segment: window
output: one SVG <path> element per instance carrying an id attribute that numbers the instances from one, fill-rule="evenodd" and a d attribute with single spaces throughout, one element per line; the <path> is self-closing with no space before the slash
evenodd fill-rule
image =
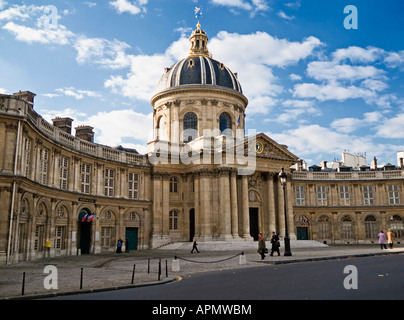
<path id="1" fill-rule="evenodd" d="M 57 249 L 62 249 L 60 250 L 66 249 L 65 242 L 66 244 L 66 226 L 56 226 L 55 231 L 55 237 L 54 248 Z"/>
<path id="2" fill-rule="evenodd" d="M 169 212 L 169 229 L 172 230 L 178 230 L 178 212 L 174 210 L 173 210 Z"/>
<path id="3" fill-rule="evenodd" d="M 39 252 L 44 250 L 43 249 L 44 243 L 43 244 L 44 229 L 44 225 L 37 225 L 35 229 L 34 248 L 34 250 Z"/>
<path id="4" fill-rule="evenodd" d="M 317 204 L 320 205 L 327 205 L 326 188 L 325 186 L 318 186 L 317 189 Z"/>
<path id="5" fill-rule="evenodd" d="M 47 177 L 48 159 L 48 151 L 47 149 L 43 149 L 40 153 L 40 183 L 45 184 L 47 183 Z"/>
<path id="6" fill-rule="evenodd" d="M 89 164 L 83 163 L 81 166 L 81 192 L 85 194 L 90 194 L 91 177 L 90 172 L 91 174 L 91 165 Z"/>
<path id="7" fill-rule="evenodd" d="M 371 186 L 364 186 L 363 188 L 364 204 L 367 205 L 373 205 L 374 203 L 373 187 Z"/>
<path id="8" fill-rule="evenodd" d="M 226 135 L 231 135 L 231 120 L 230 116 L 226 113 L 222 113 L 219 118 L 219 127 L 221 134 Z"/>
<path id="9" fill-rule="evenodd" d="M 402 217 L 398 215 L 395 215 L 390 218 L 390 228 L 392 231 L 394 235 L 395 239 L 399 239 L 404 237 L 404 222 Z"/>
<path id="10" fill-rule="evenodd" d="M 341 231 L 341 239 L 348 240 L 353 239 L 353 225 L 352 218 L 349 216 L 344 216 L 342 219 L 341 228 L 340 233 Z"/>
<path id="11" fill-rule="evenodd" d="M 113 197 L 114 195 L 114 170 L 112 169 L 108 169 L 108 168 L 104 170 L 104 195 L 106 196 Z"/>
<path id="12" fill-rule="evenodd" d="M 179 192 L 178 191 L 178 179 L 175 177 L 171 177 L 170 180 L 170 192 L 175 193 Z"/>
<path id="13" fill-rule="evenodd" d="M 128 197 L 131 199 L 138 199 L 139 180 L 139 174 L 135 173 L 129 173 L 128 182 L 128 188 L 129 192 Z"/>
<path id="14" fill-rule="evenodd" d="M 377 238 L 378 231 L 376 219 L 375 217 L 370 215 L 365 218 L 365 237 L 369 239 L 373 239 Z"/>
<path id="15" fill-rule="evenodd" d="M 112 243 L 113 227 L 101 227 L 101 247 L 110 247 Z"/>
<path id="16" fill-rule="evenodd" d="M 304 186 L 297 186 L 295 187 L 296 199 L 296 205 L 305 205 L 304 192 Z"/>
<path id="17" fill-rule="evenodd" d="M 328 217 L 327 216 L 323 216 L 319 218 L 318 223 L 318 235 L 319 239 L 330 239 L 331 237 L 330 227 L 331 225 Z"/>
<path id="18" fill-rule="evenodd" d="M 59 162 L 59 173 L 60 181 L 59 185 L 60 189 L 65 190 L 67 190 L 67 186 L 68 170 L 68 159 L 65 157 L 60 157 Z"/>
<path id="19" fill-rule="evenodd" d="M 340 186 L 339 190 L 340 192 L 340 204 L 343 205 L 350 205 L 350 201 L 349 188 L 348 186 Z"/>
<path id="20" fill-rule="evenodd" d="M 185 142 L 189 142 L 197 138 L 198 136 L 197 128 L 198 126 L 198 121 L 197 116 L 194 112 L 190 112 L 184 115 L 184 126 L 183 141 Z"/>
<path id="21" fill-rule="evenodd" d="M 28 177 L 29 177 L 30 168 L 31 152 L 31 140 L 29 139 L 27 139 L 25 143 L 25 176 Z"/>
<path id="22" fill-rule="evenodd" d="M 389 204 L 400 204 L 398 188 L 398 185 L 390 185 L 388 186 Z"/>
<path id="23" fill-rule="evenodd" d="M 162 116 L 158 119 L 157 124 L 157 140 L 167 140 L 166 130 L 165 121 L 164 117 Z"/>

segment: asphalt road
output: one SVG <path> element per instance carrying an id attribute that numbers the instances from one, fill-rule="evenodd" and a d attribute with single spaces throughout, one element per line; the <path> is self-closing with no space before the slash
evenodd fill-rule
<path id="1" fill-rule="evenodd" d="M 187 301 L 209 301 L 218 303 L 222 301 L 259 300 L 390 300 L 404 300 L 404 255 L 391 255 L 387 256 L 381 256 L 310 262 L 279 265 L 264 265 L 221 271 L 204 272 L 187 276 L 178 281 L 163 285 L 77 295 L 57 297 L 53 300 L 153 300 L 152 304 L 144 303 L 148 307 L 156 305 L 160 308 L 159 312 L 165 312 L 161 308 L 166 300 Z"/>

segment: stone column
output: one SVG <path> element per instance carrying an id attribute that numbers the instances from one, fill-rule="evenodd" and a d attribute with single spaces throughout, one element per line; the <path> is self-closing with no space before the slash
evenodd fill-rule
<path id="1" fill-rule="evenodd" d="M 242 187 L 241 189 L 242 193 L 242 237 L 247 241 L 252 241 L 253 239 L 250 234 L 250 228 L 249 209 L 248 188 L 248 177 L 247 175 L 243 175 L 241 179 Z"/>
<path id="2" fill-rule="evenodd" d="M 268 232 L 269 232 L 268 236 L 270 236 L 272 232 L 276 230 L 276 212 L 274 186 L 274 174 L 272 173 L 268 173 L 268 178 L 267 182 L 268 186 L 267 190 L 268 210 L 269 224 L 268 222 L 269 228 Z"/>
<path id="3" fill-rule="evenodd" d="M 169 205 L 170 187 L 170 175 L 165 173 L 162 177 L 162 227 L 163 235 L 168 235 L 169 233 L 169 213 L 170 209 Z"/>
<path id="4" fill-rule="evenodd" d="M 230 195 L 229 170 L 225 169 L 219 170 L 219 189 L 220 199 L 219 197 L 220 205 L 220 210 L 219 214 L 220 220 L 220 238 L 223 240 L 230 240 L 233 238 L 231 234 L 231 214 Z"/>
<path id="5" fill-rule="evenodd" d="M 210 201 L 211 201 L 210 196 L 210 186 L 211 188 L 210 179 L 210 173 L 207 169 L 200 172 L 200 204 L 201 202 L 200 211 L 201 215 L 200 219 L 201 223 L 201 240 L 208 241 L 212 239 L 211 227 L 210 222 L 211 218 Z"/>
<path id="6" fill-rule="evenodd" d="M 237 172 L 236 170 L 232 170 L 230 174 L 231 178 L 230 184 L 231 196 L 231 232 L 234 240 L 235 239 L 240 239 L 239 235 L 238 224 L 238 213 L 237 192 Z"/>

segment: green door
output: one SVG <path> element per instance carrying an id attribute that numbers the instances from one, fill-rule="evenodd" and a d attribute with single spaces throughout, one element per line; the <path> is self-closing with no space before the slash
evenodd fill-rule
<path id="1" fill-rule="evenodd" d="M 297 240 L 308 240 L 308 228 L 306 227 L 297 227 Z"/>
<path id="2" fill-rule="evenodd" d="M 129 250 L 137 250 L 138 232 L 138 228 L 130 227 L 128 228 L 127 226 L 125 236 L 129 243 Z"/>

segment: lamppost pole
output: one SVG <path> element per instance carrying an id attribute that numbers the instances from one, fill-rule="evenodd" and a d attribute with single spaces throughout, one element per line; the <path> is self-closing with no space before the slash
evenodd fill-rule
<path id="1" fill-rule="evenodd" d="M 278 176 L 283 189 L 284 206 L 285 224 L 285 232 L 284 241 L 285 249 L 284 256 L 292 256 L 291 250 L 290 247 L 290 240 L 288 232 L 287 208 L 286 197 L 286 193 L 287 175 L 283 168 L 282 167 L 281 171 Z"/>

